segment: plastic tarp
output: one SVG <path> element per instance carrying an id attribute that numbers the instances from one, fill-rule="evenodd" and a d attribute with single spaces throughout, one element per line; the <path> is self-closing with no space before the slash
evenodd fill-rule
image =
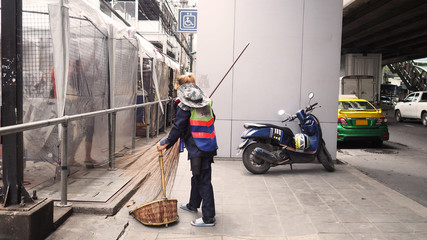
<path id="1" fill-rule="evenodd" d="M 112 19 L 87 1 L 31 0 L 23 0 L 23 67 L 24 89 L 24 122 L 28 122 L 51 119 L 64 115 L 71 115 L 129 105 L 136 103 L 136 85 L 138 69 L 138 54 L 141 62 L 147 57 L 152 62 L 150 85 L 155 93 L 155 100 L 167 99 L 171 90 L 171 69 L 178 70 L 179 64 L 160 52 L 144 38 L 136 34 L 134 29 Z M 108 162 L 108 146 L 109 116 L 104 115 L 70 122 L 68 126 L 68 164 L 81 164 L 90 156 L 99 163 Z M 45 161 L 56 165 L 60 164 L 60 142 L 58 126 L 51 126 L 24 132 L 24 140 L 25 156 L 27 160 Z M 130 147 L 132 135 L 132 124 L 127 124 L 134 121 L 134 114 L 132 110 L 117 113 L 116 144 L 116 151 Z"/>
<path id="2" fill-rule="evenodd" d="M 136 104 L 136 82 L 138 45 L 134 37 L 135 30 L 120 23 L 114 21 L 95 7 L 85 1 L 64 1 L 64 6 L 60 6 L 58 1 L 25 1 L 24 6 L 23 20 L 24 90 L 24 122 L 28 122 L 53 118 L 64 115 L 71 115 L 100 110 L 120 106 Z M 106 163 L 108 159 L 108 115 L 103 115 L 70 122 L 68 126 L 68 164 L 82 165 L 91 157 L 98 163 Z M 40 160 L 59 163 L 59 143 L 58 127 L 54 126 L 24 132 L 26 155 L 27 160 Z M 128 123 L 133 121 L 133 111 L 119 112 L 117 118 L 117 124 L 116 149 L 120 150 L 131 145 L 132 131 L 132 125 Z M 113 97 L 113 106 L 108 100 L 110 86 L 115 86 Z M 116 63 L 113 69 L 109 70 L 109 59 L 111 55 Z M 113 42 L 114 49 L 109 48 L 108 40 L 110 35 Z M 110 78 L 114 81 L 109 82 L 109 71 L 115 74 Z"/>
<path id="3" fill-rule="evenodd" d="M 122 40 L 113 39 L 115 48 L 114 55 L 114 77 L 111 78 L 114 80 L 114 107 L 121 107 L 136 104 L 136 85 L 138 61 L 138 52 L 136 40 L 120 39 Z M 133 110 L 129 110 L 125 111 L 117 112 L 117 117 L 116 134 L 116 150 L 120 150 L 124 147 L 131 148 L 132 133 L 133 129 L 132 124 L 124 124 L 126 123 L 133 123 L 135 118 Z"/>
<path id="4" fill-rule="evenodd" d="M 158 50 L 150 43 L 146 39 L 139 35 L 136 35 L 136 39 L 138 40 L 138 44 L 140 53 L 140 57 L 141 69 L 143 69 L 142 65 L 143 61 L 143 56 L 145 55 L 150 58 L 153 63 L 154 69 L 152 72 L 153 83 L 154 83 L 157 99 L 159 101 L 167 98 L 169 96 L 166 94 L 160 94 L 159 88 L 162 87 L 167 86 L 167 84 L 158 83 L 162 80 L 162 74 L 168 71 L 163 68 L 163 63 L 164 64 L 174 70 L 179 70 L 179 64 L 165 55 L 160 54 Z M 163 105 L 160 103 L 160 108 L 163 114 L 164 112 Z M 142 77 L 142 70 L 141 72 L 141 79 Z"/>
<path id="5" fill-rule="evenodd" d="M 67 93 L 67 88 L 69 65 L 69 45 L 70 39 L 69 34 L 70 30 L 69 19 L 69 13 L 68 8 L 58 5 L 49 5 L 50 29 L 51 31 L 53 52 L 54 66 L 55 72 L 52 72 L 52 75 L 54 75 L 56 84 L 53 86 L 54 90 L 54 96 L 57 100 L 56 104 L 57 106 L 57 116 L 60 117 L 64 116 L 66 93 Z M 59 139 L 62 139 L 62 132 L 60 130 Z"/>

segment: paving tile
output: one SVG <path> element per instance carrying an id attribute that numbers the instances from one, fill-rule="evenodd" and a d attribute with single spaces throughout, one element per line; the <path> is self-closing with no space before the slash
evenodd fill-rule
<path id="1" fill-rule="evenodd" d="M 386 238 L 389 240 L 427 240 L 427 235 L 423 233 L 385 233 Z"/>
<path id="2" fill-rule="evenodd" d="M 285 233 L 288 236 L 299 236 L 304 235 L 317 234 L 317 230 L 316 229 L 310 221 L 310 219 L 304 214 L 298 214 L 300 215 L 286 216 L 280 216 L 280 220 Z"/>
<path id="3" fill-rule="evenodd" d="M 279 235 L 278 237 L 274 236 L 224 236 L 223 235 L 222 240 L 289 240 L 285 237 L 283 236 L 280 237 Z"/>
<path id="4" fill-rule="evenodd" d="M 265 204 L 261 202 L 262 203 L 251 204 L 249 209 L 253 214 L 260 215 L 278 215 L 278 212 L 275 205 L 267 203 Z"/>
<path id="5" fill-rule="evenodd" d="M 342 205 L 340 204 L 348 203 L 347 199 L 343 198 L 339 193 L 335 192 L 330 194 L 326 193 L 323 193 L 319 194 L 320 199 L 325 203 L 331 206 L 335 206 L 339 204 Z"/>
<path id="6" fill-rule="evenodd" d="M 136 231 L 129 230 L 122 238 L 124 240 L 140 239 L 143 240 L 155 240 L 159 239 L 159 234 L 157 233 L 147 233 L 141 234 L 140 232 Z"/>
<path id="7" fill-rule="evenodd" d="M 253 221 L 252 215 L 247 212 L 242 212 L 244 213 L 236 214 L 223 214 L 222 219 L 222 220 L 224 224 L 224 234 L 233 236 L 240 235 L 253 235 L 253 230 L 252 232 L 254 222 Z"/>
<path id="8" fill-rule="evenodd" d="M 357 240 L 388 240 L 388 238 L 384 235 L 381 233 L 352 233 L 352 236 Z"/>
<path id="9" fill-rule="evenodd" d="M 374 224 L 370 223 L 360 222 L 362 223 L 357 223 L 345 222 L 347 223 L 343 223 L 344 227 L 351 233 L 378 233 L 380 232 Z"/>
<path id="10" fill-rule="evenodd" d="M 194 235 L 188 234 L 167 234 L 159 233 L 156 239 L 157 240 L 193 240 L 197 239 Z M 204 234 L 203 239 L 210 240 L 220 240 L 222 239 L 221 236 L 217 236 L 205 235 Z M 140 238 L 134 238 L 137 239 L 142 239 Z"/>
<path id="11" fill-rule="evenodd" d="M 377 206 L 373 205 L 375 204 L 369 205 L 356 205 L 358 204 L 352 206 L 356 207 L 355 208 L 363 214 L 385 214 L 385 211 Z"/>
<path id="12" fill-rule="evenodd" d="M 232 195 L 224 194 L 222 202 L 224 204 L 232 204 L 237 202 L 239 204 L 248 205 L 249 203 L 249 199 L 246 194 L 236 195 Z M 214 190 L 215 192 L 215 189 Z"/>
<path id="13" fill-rule="evenodd" d="M 361 223 L 368 222 L 368 219 L 364 216 L 358 211 L 356 209 L 352 208 L 350 206 L 347 208 L 337 208 L 331 207 L 332 210 L 337 218 L 340 222 L 349 223 Z"/>
<path id="14" fill-rule="evenodd" d="M 408 233 L 413 232 L 413 229 L 408 225 L 410 224 L 398 223 L 375 223 L 375 224 L 379 230 L 380 229 L 382 232 L 393 233 Z"/>
<path id="15" fill-rule="evenodd" d="M 410 209 L 409 211 L 401 213 L 393 213 L 391 214 L 401 222 L 408 223 L 427 223 L 427 218 L 420 216 L 412 211 Z"/>
<path id="16" fill-rule="evenodd" d="M 365 213 L 364 215 L 370 222 L 375 223 L 397 223 L 400 221 L 392 215 L 387 213 Z"/>
<path id="17" fill-rule="evenodd" d="M 309 235 L 295 236 L 289 236 L 285 239 L 290 240 L 320 240 L 319 236 L 316 234 L 307 234 Z"/>
<path id="18" fill-rule="evenodd" d="M 427 233 L 427 223 L 410 223 L 409 226 L 411 228 L 416 232 L 420 232 Z"/>
<path id="19" fill-rule="evenodd" d="M 342 223 L 337 223 L 335 222 L 331 223 L 326 222 L 323 222 L 319 223 L 314 223 L 314 225 L 319 233 L 321 234 L 324 233 L 346 233 L 346 229 L 344 227 Z"/>
<path id="20" fill-rule="evenodd" d="M 326 234 L 319 234 L 319 238 L 322 240 L 355 240 L 351 234 L 339 233 L 328 233 Z"/>
<path id="21" fill-rule="evenodd" d="M 250 211 L 250 209 L 249 204 L 241 203 L 229 202 L 231 203 L 225 203 L 221 206 L 223 206 L 223 213 L 226 214 L 235 214 L 242 213 Z"/>
<path id="22" fill-rule="evenodd" d="M 317 214 L 319 213 L 312 214 L 310 213 L 308 214 L 312 222 L 316 225 L 316 224 L 325 223 L 338 223 L 338 220 L 334 214 L 333 215 L 331 210 L 330 212 L 326 212 L 322 214 Z"/>
<path id="23" fill-rule="evenodd" d="M 253 233 L 257 236 L 282 236 L 284 235 L 284 231 L 281 225 L 281 223 L 279 219 L 279 216 L 269 215 L 253 215 L 254 222 L 253 229 Z"/>
<path id="24" fill-rule="evenodd" d="M 265 196 L 258 196 L 253 194 L 249 194 L 248 199 L 249 197 L 249 204 L 252 205 L 261 205 L 272 206 L 274 203 L 272 199 L 271 199 L 269 195 Z"/>
<path id="25" fill-rule="evenodd" d="M 319 198 L 318 194 L 314 193 L 300 193 L 296 194 L 299 201 L 303 206 L 318 206 L 320 202 L 321 204 L 321 199 Z M 321 205 L 320 207 L 322 207 Z"/>

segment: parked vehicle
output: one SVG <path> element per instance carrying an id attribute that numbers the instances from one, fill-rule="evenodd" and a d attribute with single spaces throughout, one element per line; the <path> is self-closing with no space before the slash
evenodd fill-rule
<path id="1" fill-rule="evenodd" d="M 379 86 L 374 76 L 366 75 L 348 75 L 340 78 L 340 87 L 339 92 L 341 95 L 345 95 L 350 94 L 355 95 L 359 98 L 368 100 L 372 103 L 378 103 L 379 100 L 377 99 L 379 95 L 378 92 Z"/>
<path id="2" fill-rule="evenodd" d="M 346 97 L 346 98 L 339 98 L 338 111 L 337 136 L 337 141 L 340 142 L 352 140 L 368 140 L 373 141 L 375 145 L 379 146 L 382 145 L 383 141 L 389 140 L 389 135 L 387 121 L 381 109 L 376 109 L 371 103 L 366 100 L 355 97 L 351 98 Z"/>
<path id="3" fill-rule="evenodd" d="M 400 86 L 388 83 L 389 84 L 381 84 L 380 91 L 380 100 L 383 104 L 383 100 L 386 100 L 386 102 L 391 101 L 391 105 L 396 105 L 396 104 L 399 100 L 401 96 L 405 96 L 405 90 L 401 87 Z"/>
<path id="4" fill-rule="evenodd" d="M 324 141 L 322 137 L 322 131 L 318 119 L 311 113 L 319 103 L 314 103 L 299 111 L 294 115 L 288 115 L 288 118 L 281 122 L 289 122 L 298 119 L 301 133 L 294 134 L 288 127 L 284 127 L 271 124 L 255 123 L 250 123 L 243 125 L 246 129 L 243 133 L 241 137 L 243 141 L 239 146 L 240 151 L 243 150 L 242 160 L 247 170 L 255 174 L 261 174 L 265 173 L 273 166 L 284 165 L 289 164 L 292 170 L 292 164 L 297 163 L 305 163 L 312 162 L 317 158 L 322 164 L 326 170 L 331 172 L 335 170 L 332 158 L 327 149 Z M 311 100 L 315 94 L 310 93 L 309 98 Z M 286 114 L 282 109 L 278 115 Z"/>
<path id="5" fill-rule="evenodd" d="M 397 103 L 395 107 L 395 117 L 398 122 L 402 122 L 405 119 L 414 119 L 421 120 L 423 125 L 427 127 L 427 91 L 417 91 L 419 92 L 414 92 L 410 94 L 402 101 Z"/>
<path id="6" fill-rule="evenodd" d="M 388 107 L 388 106 L 392 107 L 397 104 L 397 103 L 399 100 L 399 98 L 395 96 L 380 96 L 380 104 L 381 106 L 385 106 Z"/>

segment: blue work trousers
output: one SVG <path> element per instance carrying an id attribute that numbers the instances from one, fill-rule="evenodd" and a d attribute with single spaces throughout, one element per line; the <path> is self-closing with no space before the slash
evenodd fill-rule
<path id="1" fill-rule="evenodd" d="M 192 207 L 199 208 L 202 204 L 202 214 L 203 218 L 213 218 L 215 215 L 215 207 L 214 198 L 213 187 L 211 183 L 211 177 L 212 169 L 209 163 L 209 168 L 200 170 L 200 175 L 193 175 L 191 179 L 191 188 L 190 199 L 189 203 Z"/>

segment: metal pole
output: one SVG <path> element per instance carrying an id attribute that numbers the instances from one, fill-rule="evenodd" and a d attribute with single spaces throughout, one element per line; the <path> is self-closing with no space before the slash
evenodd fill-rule
<path id="1" fill-rule="evenodd" d="M 170 102 L 171 106 L 170 110 L 171 110 L 170 121 L 170 125 L 172 128 L 173 121 L 173 117 L 175 113 L 174 110 L 174 101 L 173 98 Z"/>
<path id="2" fill-rule="evenodd" d="M 166 132 L 167 124 L 167 119 L 168 113 L 167 115 L 168 111 L 167 106 L 167 102 L 165 102 L 164 109 L 165 110 L 164 113 L 165 117 L 164 115 L 164 132 Z"/>
<path id="3" fill-rule="evenodd" d="M 139 0 L 135 0 L 135 21 L 136 21 L 134 26 L 136 29 L 140 29 L 138 28 L 139 22 L 139 10 L 138 12 L 139 8 L 138 9 L 139 5 Z"/>
<path id="4" fill-rule="evenodd" d="M 114 111 L 111 115 L 112 120 L 111 121 L 111 134 L 110 143 L 109 156 L 110 166 L 109 170 L 115 170 L 115 147 L 116 129 L 116 117 L 117 113 L 115 112 Z"/>
<path id="5" fill-rule="evenodd" d="M 80 114 L 78 114 L 45 120 L 31 122 L 14 125 L 4 126 L 0 128 L 0 135 L 3 136 L 14 133 L 21 132 L 54 125 L 61 124 L 67 121 L 69 122 L 84 119 L 90 117 L 100 116 L 106 114 L 111 114 L 115 112 L 123 111 L 133 109 L 139 107 L 143 107 L 158 104 L 157 100 L 156 102 L 140 104 L 135 105 L 131 105 L 123 107 L 118 107 L 113 109 L 109 109 L 96 111 Z"/>
<path id="6" fill-rule="evenodd" d="M 108 70 L 109 76 L 108 82 L 109 92 L 109 108 L 111 109 L 115 108 L 115 53 L 114 55 L 115 45 L 114 34 L 110 34 L 112 35 L 108 39 L 108 48 L 109 72 Z M 115 112 L 113 112 L 108 116 L 109 124 L 109 170 L 114 169 L 114 164 L 115 142 Z M 114 33 L 112 24 L 110 27 L 111 32 Z"/>
<path id="7" fill-rule="evenodd" d="M 149 143 L 150 130 L 151 116 L 151 106 L 150 104 L 147 108 L 147 113 L 148 111 L 147 115 L 149 116 L 147 116 L 146 127 L 146 143 Z"/>
<path id="8" fill-rule="evenodd" d="M 57 204 L 57 206 L 62 207 L 68 207 L 72 205 L 71 203 L 67 203 L 67 186 L 68 176 L 69 170 L 67 165 L 68 151 L 67 145 L 68 135 L 68 121 L 67 121 L 61 124 L 62 135 L 61 148 L 61 202 Z"/>
<path id="9" fill-rule="evenodd" d="M 159 134 L 159 125 L 160 121 L 159 123 L 160 117 L 160 103 L 157 104 L 156 115 L 156 138 Z"/>
<path id="10" fill-rule="evenodd" d="M 2 9 L 1 20 L 1 33 L 2 39 L 1 43 L 2 63 L 2 88 L 1 127 L 23 123 L 23 91 L 22 68 L 22 0 L 13 1 L 1 0 Z M 5 198 L 3 202 L 5 206 L 9 204 L 19 204 L 23 195 L 26 201 L 29 196 L 23 185 L 23 170 L 24 166 L 23 151 L 23 133 L 19 133 L 3 136 L 3 168 L 3 190 L 2 194 Z"/>
<path id="11" fill-rule="evenodd" d="M 136 143 L 135 145 L 136 137 L 136 126 L 137 122 L 136 120 L 137 108 L 134 108 L 133 111 L 133 123 L 132 140 L 132 154 L 136 153 L 135 152 L 135 147 Z"/>

